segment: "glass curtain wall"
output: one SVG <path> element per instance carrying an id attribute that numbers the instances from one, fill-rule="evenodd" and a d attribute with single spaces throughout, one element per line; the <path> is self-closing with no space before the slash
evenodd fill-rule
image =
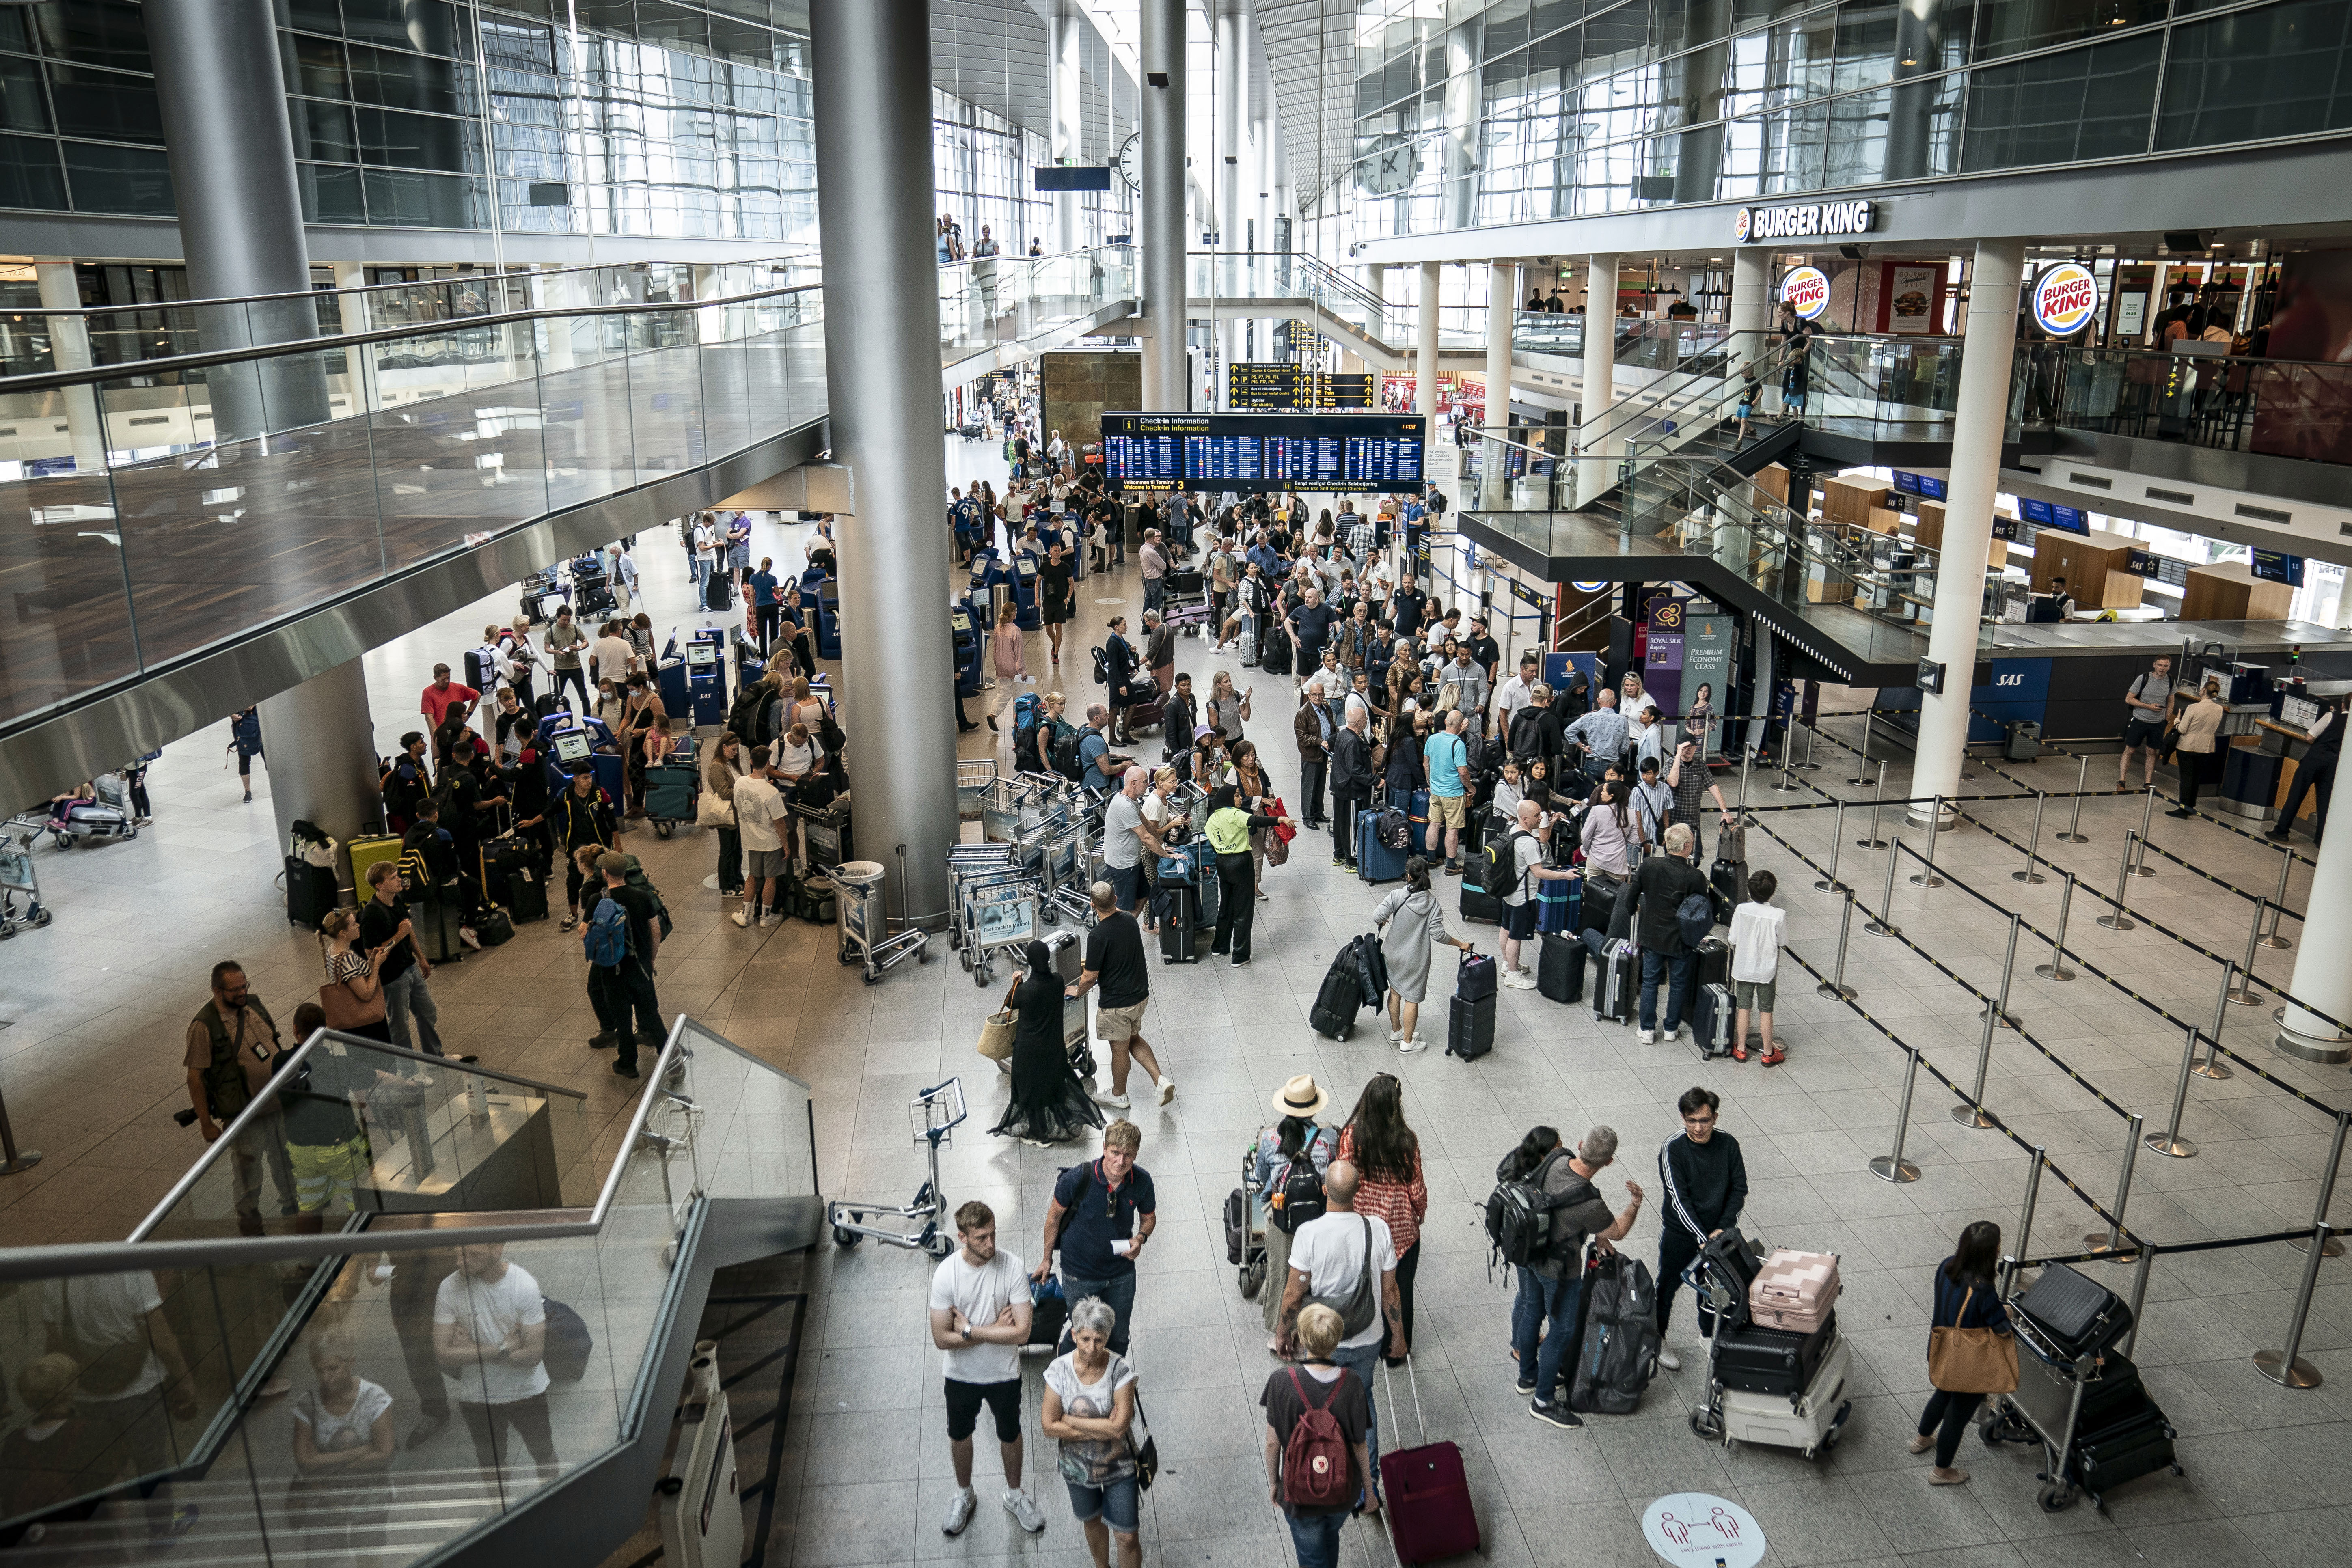
<path id="1" fill-rule="evenodd" d="M 1676 203 L 1761 199 L 1999 170 L 2083 163 L 2352 131 L 2352 7 L 2334 0 L 1359 0 L 1354 99 L 1355 175 L 1332 195 L 1354 216 L 1350 238 L 1632 211 Z"/>
<path id="2" fill-rule="evenodd" d="M 1050 139 L 1045 132 L 1023 128 L 982 107 L 934 89 L 934 145 L 938 213 L 951 220 L 954 260 L 971 257 L 985 226 L 1003 256 L 1025 254 L 1034 237 L 1051 249 L 1052 198 L 1034 190 L 1032 169 L 1051 164 Z M 1115 172 L 1109 192 L 1082 194 L 1079 241 L 1082 248 L 1107 243 L 1113 236 L 1131 233 L 1131 192 Z"/>

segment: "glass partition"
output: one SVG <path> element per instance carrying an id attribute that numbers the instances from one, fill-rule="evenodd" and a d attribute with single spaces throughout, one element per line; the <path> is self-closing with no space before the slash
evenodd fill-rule
<path id="1" fill-rule="evenodd" d="M 321 1032 L 289 1060 L 267 1113 L 243 1116 L 132 1242 L 108 1247 L 0 1252 L 0 1368 L 26 1396 L 5 1418 L 11 1450 L 35 1457 L 0 1479 L 0 1542 L 66 1564 L 118 1563 L 168 1549 L 205 1561 L 400 1563 L 424 1557 L 610 1453 L 664 1397 L 647 1383 L 673 1293 L 673 1271 L 705 1197 L 801 1200 L 816 1195 L 808 1089 L 682 1017 L 627 1116 L 592 1129 L 581 1102 L 538 1086 Z M 274 1161 L 282 1154 L 294 1180 L 295 1213 L 281 1215 Z M 249 1172 L 255 1216 L 237 1213 Z"/>
<path id="2" fill-rule="evenodd" d="M 2352 462 L 2352 365 L 2272 360 L 2240 356 L 2036 344 L 2021 346 L 2018 377 L 2025 395 L 2021 414 L 2029 422 L 2223 449 L 2333 463 Z"/>

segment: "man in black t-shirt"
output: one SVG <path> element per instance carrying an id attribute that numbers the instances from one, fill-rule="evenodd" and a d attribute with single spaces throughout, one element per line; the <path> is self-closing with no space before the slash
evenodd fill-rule
<path id="1" fill-rule="evenodd" d="M 1391 599 L 1393 629 L 1399 637 L 1415 637 L 1419 631 L 1427 597 L 1417 578 L 1408 577 Z"/>
<path id="2" fill-rule="evenodd" d="M 1038 572 L 1035 590 L 1043 620 L 1049 637 L 1052 660 L 1060 662 L 1064 628 L 1071 609 L 1072 564 L 1065 558 L 1063 546 L 1057 540 L 1047 550 L 1046 556 Z"/>
<path id="3" fill-rule="evenodd" d="M 432 969 L 413 930 L 402 877 L 394 862 L 380 861 L 370 867 L 366 877 L 372 894 L 361 910 L 362 946 L 372 950 L 391 944 L 376 974 L 386 1001 L 388 1030 L 393 1045 L 437 1056 L 445 1054 L 437 1030 L 437 1008 L 425 984 Z M 413 1039 L 408 1022 L 413 1015 L 418 1028 Z"/>
<path id="4" fill-rule="evenodd" d="M 612 1043 L 619 1047 L 613 1073 L 636 1079 L 637 1037 L 644 1036 L 656 1053 L 665 1037 L 653 976 L 661 939 L 658 899 L 649 889 L 627 885 L 628 856 L 609 850 L 595 862 L 604 884 L 602 895 L 583 900 L 592 921 L 602 900 L 610 899 L 623 913 L 628 929 L 627 951 L 616 965 L 591 964 L 589 994 L 604 1031 L 589 1041 L 593 1049 Z"/>
<path id="5" fill-rule="evenodd" d="M 1140 1064 L 1157 1085 L 1159 1104 L 1171 1102 L 1176 1087 L 1139 1030 L 1149 994 L 1146 947 L 1135 916 L 1117 910 L 1115 890 L 1109 882 L 1097 882 L 1091 890 L 1096 923 L 1086 942 L 1084 973 L 1065 993 L 1071 999 L 1081 998 L 1089 988 L 1100 985 L 1097 1019 L 1098 1034 L 1109 1047 L 1113 1063 L 1110 1093 L 1094 1095 L 1100 1104 L 1123 1111 L 1131 1107 L 1125 1089 L 1131 1061 Z"/>
<path id="6" fill-rule="evenodd" d="M 1631 882 L 1643 963 L 1639 1038 L 1646 1045 L 1655 1039 L 1657 989 L 1663 977 L 1668 985 L 1664 1030 L 1669 1042 L 1679 1037 L 1681 1011 L 1692 991 L 1697 952 L 1684 941 L 1678 916 L 1679 905 L 1693 894 L 1707 895 L 1707 879 L 1691 862 L 1696 837 L 1688 825 L 1676 822 L 1664 830 L 1664 853 L 1643 859 Z"/>

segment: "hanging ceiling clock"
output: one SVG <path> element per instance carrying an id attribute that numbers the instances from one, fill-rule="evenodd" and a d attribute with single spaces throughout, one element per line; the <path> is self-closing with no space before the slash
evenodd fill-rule
<path id="1" fill-rule="evenodd" d="M 1374 195 L 1391 195 L 1410 187 L 1421 171 L 1421 163 L 1411 137 L 1392 132 L 1372 141 L 1359 166 L 1359 187 Z"/>
<path id="2" fill-rule="evenodd" d="M 1139 194 L 1141 189 L 1140 157 L 1140 132 L 1131 133 L 1120 148 L 1116 160 L 1118 172 L 1131 191 Z"/>

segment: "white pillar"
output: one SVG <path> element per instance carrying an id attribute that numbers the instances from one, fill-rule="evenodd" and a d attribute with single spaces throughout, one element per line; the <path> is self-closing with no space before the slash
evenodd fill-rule
<path id="1" fill-rule="evenodd" d="M 1433 423 L 1437 404 L 1436 376 L 1439 351 L 1440 299 L 1442 285 L 1442 266 L 1436 261 L 1425 261 L 1421 264 L 1417 346 L 1414 362 L 1416 383 L 1416 411 L 1433 420 L 1425 438 L 1433 442 L 1439 438 Z"/>
<path id="2" fill-rule="evenodd" d="M 86 384 L 60 389 L 67 417 L 70 447 L 79 472 L 97 472 L 105 469 L 107 441 L 93 388 Z M 76 315 L 47 318 L 55 369 L 61 371 L 85 370 L 92 364 L 86 317 Z M 79 311 L 82 308 L 75 266 L 70 259 L 36 260 L 36 276 L 41 306 L 46 310 Z"/>
<path id="3" fill-rule="evenodd" d="M 1486 411 L 1482 426 L 1499 430 L 1508 427 L 1511 387 L 1512 332 L 1516 321 L 1520 270 L 1516 261 L 1493 261 L 1489 268 L 1489 298 L 1486 315 Z M 1480 504 L 1493 509 L 1506 505 L 1508 467 L 1502 459 L 1499 447 L 1491 464 L 1482 458 L 1479 488 Z"/>
<path id="4" fill-rule="evenodd" d="M 1955 415 L 1944 534 L 1937 567 L 1928 658 L 1946 666 L 1941 694 L 1923 694 L 1911 793 L 1920 797 L 1956 795 L 1969 723 L 1969 699 L 1982 615 L 1983 581 L 1990 556 L 1993 510 L 2011 369 L 2023 246 L 2016 240 L 1979 241 L 1969 282 L 1969 300 Z M 1913 807 L 1915 818 L 1924 824 L 1933 807 Z"/>
<path id="5" fill-rule="evenodd" d="M 2301 944 L 2289 989 L 2293 994 L 2332 1017 L 2352 1021 L 2352 967 L 2344 958 L 2352 949 L 2352 850 L 2345 847 L 2352 834 L 2339 826 L 2337 849 L 2331 852 L 2322 843 L 2306 900 Z M 2352 1059 L 2352 1035 L 2291 1003 L 2280 1011 L 2281 1030 L 2273 1044 L 2283 1053 L 2305 1061 L 2336 1064 Z"/>
<path id="6" fill-rule="evenodd" d="M 1081 162 L 1082 101 L 1082 47 L 1085 22 L 1073 0 L 1055 0 L 1049 16 L 1050 157 L 1056 165 L 1074 165 Z M 1060 191 L 1052 195 L 1053 233 L 1048 248 L 1058 254 L 1080 248 L 1081 208 L 1078 194 Z"/>
<path id="7" fill-rule="evenodd" d="M 342 332 L 360 333 L 374 330 L 372 296 L 362 291 L 366 287 L 365 266 L 360 262 L 334 261 L 331 266 Z M 349 401 L 346 415 L 361 415 L 379 410 L 381 395 L 376 366 L 377 345 L 361 345 L 346 354 L 346 362 L 356 372 L 347 381 Z"/>
<path id="8" fill-rule="evenodd" d="M 1245 249 L 1244 216 L 1241 198 L 1243 160 L 1248 156 L 1247 110 L 1250 76 L 1244 42 L 1246 16 L 1242 0 L 1220 0 L 1213 25 L 1215 67 L 1213 100 L 1216 251 L 1229 256 Z M 1218 409 L 1230 406 L 1230 367 L 1242 357 L 1242 319 L 1229 316 L 1216 323 L 1214 337 L 1220 349 L 1213 399 Z M 1230 261 L 1221 264 L 1213 294 L 1238 292 L 1247 288 L 1245 268 Z"/>
<path id="9" fill-rule="evenodd" d="M 1619 258 L 1613 255 L 1595 255 L 1589 258 L 1582 336 L 1582 363 L 1580 428 L 1597 428 L 1613 405 L 1613 345 Z M 1580 434 L 1579 447 L 1585 445 Z"/>
<path id="10" fill-rule="evenodd" d="M 1276 124 L 1270 116 L 1259 116 L 1251 121 L 1251 152 L 1245 166 L 1249 176 L 1249 195 L 1245 205 L 1251 224 L 1249 248 L 1263 259 L 1253 261 L 1250 269 L 1254 291 L 1263 297 L 1277 292 L 1276 270 L 1271 258 L 1276 248 L 1273 229 L 1274 205 L 1272 198 Z M 1274 333 L 1277 319 L 1270 316 L 1256 320 L 1253 358 L 1263 361 L 1274 360 Z"/>
<path id="11" fill-rule="evenodd" d="M 1734 335 L 1734 363 L 1744 366 L 1760 356 L 1773 321 L 1771 269 L 1772 253 L 1767 248 L 1752 247 L 1738 250 L 1733 256 L 1733 272 L 1727 324 Z"/>
<path id="12" fill-rule="evenodd" d="M 1138 233 L 1142 242 L 1142 296 L 1149 326 L 1143 347 L 1143 409 L 1179 412 L 1191 407 L 1187 341 L 1188 280 L 1186 216 L 1185 34 L 1184 0 L 1139 0 L 1140 63 L 1148 79 L 1140 93 L 1142 184 Z M 1166 88 L 1148 85 L 1154 73 L 1166 77 Z"/>

